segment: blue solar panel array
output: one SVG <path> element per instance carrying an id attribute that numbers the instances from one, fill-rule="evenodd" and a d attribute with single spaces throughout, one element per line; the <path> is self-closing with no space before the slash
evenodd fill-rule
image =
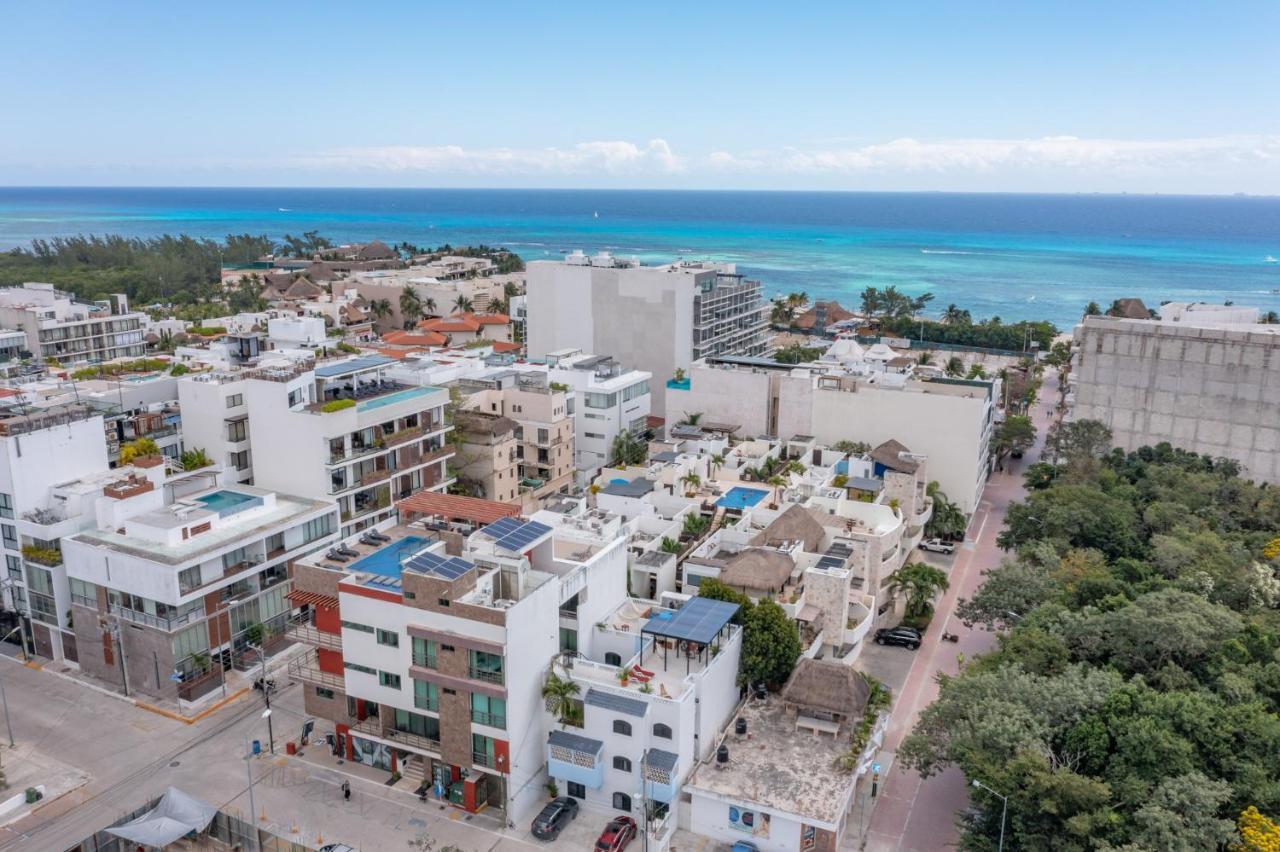
<path id="1" fill-rule="evenodd" d="M 514 552 L 519 552 L 547 533 L 551 532 L 551 527 L 539 522 L 522 520 L 510 517 L 505 517 L 483 528 L 480 532 L 493 539 L 498 546 Z"/>
<path id="2" fill-rule="evenodd" d="M 710 644 L 720 632 L 732 619 L 739 609 L 738 604 L 695 596 L 688 601 L 668 619 L 650 618 L 642 629 L 642 633 L 682 640 L 704 645 Z"/>
<path id="3" fill-rule="evenodd" d="M 398 590 L 402 589 L 401 579 L 378 575 L 366 577 L 362 585 L 374 588 L 382 588 L 388 590 Z"/>
<path id="4" fill-rule="evenodd" d="M 458 557 L 445 557 L 432 553 L 423 553 L 409 560 L 404 567 L 424 574 L 437 576 L 451 581 L 458 578 L 475 566 L 471 563 Z"/>
<path id="5" fill-rule="evenodd" d="M 383 356 L 366 356 L 339 363 L 319 366 L 314 371 L 316 376 L 323 378 L 332 378 L 357 372 L 391 363 L 394 360 Z"/>

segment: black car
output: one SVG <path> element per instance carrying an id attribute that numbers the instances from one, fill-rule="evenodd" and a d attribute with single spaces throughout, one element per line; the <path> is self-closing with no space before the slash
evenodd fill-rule
<path id="1" fill-rule="evenodd" d="M 579 807 L 577 800 L 571 797 L 558 797 L 547 804 L 534 819 L 531 828 L 532 833 L 535 838 L 549 841 L 556 840 L 564 827 L 577 816 Z"/>
<path id="2" fill-rule="evenodd" d="M 898 645 L 913 650 L 917 649 L 922 641 L 921 633 L 913 628 L 901 627 L 878 629 L 875 634 L 875 642 L 880 645 Z"/>

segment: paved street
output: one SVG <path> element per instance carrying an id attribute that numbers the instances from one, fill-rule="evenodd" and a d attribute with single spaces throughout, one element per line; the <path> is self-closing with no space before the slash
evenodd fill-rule
<path id="1" fill-rule="evenodd" d="M 936 673 L 957 674 L 960 658 L 971 658 L 994 647 L 995 636 L 980 629 L 969 630 L 952 615 L 958 599 L 971 597 L 981 583 L 983 571 L 999 564 L 1004 555 L 995 545 L 1008 505 L 1021 499 L 1024 493 L 1021 477 L 1025 467 L 1039 459 L 1050 420 L 1046 407 L 1057 401 L 1058 385 L 1055 372 L 1046 368 L 1040 399 L 1032 413 L 1038 430 L 1036 446 L 1021 460 L 1007 460 L 1007 471 L 994 474 L 988 482 L 979 511 L 971 519 L 968 538 L 957 555 L 950 573 L 950 587 L 937 606 L 935 618 L 899 693 L 884 744 L 881 763 L 891 764 L 872 815 L 865 848 L 874 852 L 925 852 L 954 846 L 958 838 L 954 815 L 968 805 L 968 792 L 962 772 L 954 768 L 926 780 L 892 760 L 894 754 L 913 727 L 922 709 L 937 697 Z M 941 642 L 942 631 L 960 634 L 959 643 Z"/>
<path id="2" fill-rule="evenodd" d="M 261 700 L 255 693 L 192 726 L 166 718 L 46 672 L 36 671 L 9 659 L 0 660 L 0 675 L 4 680 L 17 744 L 89 772 L 89 783 L 0 830 L 0 849 L 62 850 L 173 785 L 230 812 L 249 813 L 244 753 L 246 740 L 268 741 Z M 264 827 L 312 846 L 340 840 L 363 849 L 402 848 L 426 831 L 441 844 L 453 843 L 465 850 L 526 850 L 539 848 L 522 829 L 499 833 L 493 821 L 481 815 L 473 818 L 436 804 L 424 805 L 410 794 L 388 789 L 364 767 L 346 765 L 341 771 L 283 755 L 251 761 L 256 809 L 267 816 Z M 277 748 L 283 754 L 285 739 L 297 737 L 302 723 L 300 685 L 285 688 L 272 702 Z M 586 849 L 604 823 L 594 814 L 583 814 L 570 837 Z M 344 803 L 339 787 L 343 778 L 351 778 L 352 800 Z M 7 769 L 9 756 L 21 754 L 4 749 Z"/>

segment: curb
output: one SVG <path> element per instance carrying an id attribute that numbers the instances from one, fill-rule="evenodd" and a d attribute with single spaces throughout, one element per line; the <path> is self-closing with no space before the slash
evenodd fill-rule
<path id="1" fill-rule="evenodd" d="M 188 725 L 194 724 L 242 697 L 250 690 L 247 686 L 242 688 L 206 708 L 200 712 L 190 717 L 135 699 L 128 699 L 138 708 Z"/>

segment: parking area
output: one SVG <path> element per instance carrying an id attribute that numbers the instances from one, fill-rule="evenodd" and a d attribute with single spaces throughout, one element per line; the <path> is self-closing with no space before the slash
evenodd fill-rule
<path id="1" fill-rule="evenodd" d="M 559 837 L 553 841 L 540 841 L 532 835 L 528 819 L 524 825 L 517 826 L 517 830 L 524 830 L 523 839 L 536 846 L 544 846 L 549 849 L 586 850 L 593 849 L 595 842 L 610 820 L 619 813 L 595 810 L 584 805 L 580 807 L 577 818 L 571 821 L 562 831 Z M 642 839 L 637 837 L 627 848 L 637 848 L 641 845 Z"/>

